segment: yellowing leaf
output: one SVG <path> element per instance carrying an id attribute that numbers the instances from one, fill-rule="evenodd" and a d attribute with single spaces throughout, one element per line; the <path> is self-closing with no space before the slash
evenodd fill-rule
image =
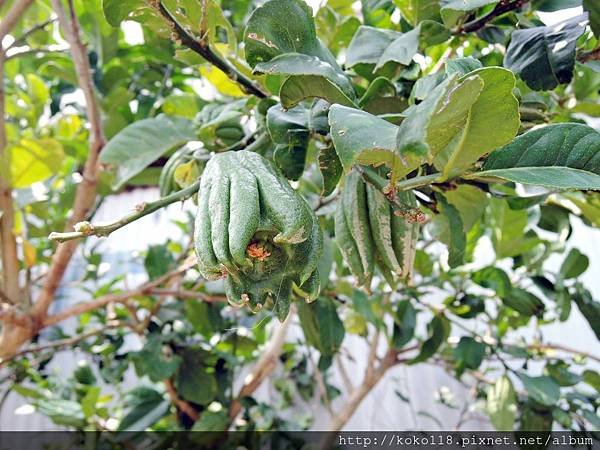
<path id="1" fill-rule="evenodd" d="M 206 66 L 208 67 L 201 67 L 200 70 L 201 75 L 213 85 L 221 94 L 233 97 L 242 97 L 245 95 L 243 91 L 220 70 L 213 67 Z"/>
<path id="2" fill-rule="evenodd" d="M 175 181 L 181 188 L 185 188 L 189 186 L 195 182 L 198 178 L 200 174 L 196 161 L 193 160 L 186 163 L 179 165 L 175 170 L 173 177 Z"/>
<path id="3" fill-rule="evenodd" d="M 27 268 L 30 268 L 36 264 L 37 260 L 37 255 L 35 247 L 27 240 L 25 238 L 23 241 L 23 249 L 24 261 Z"/>
<path id="4" fill-rule="evenodd" d="M 38 139 L 33 139 L 23 138 L 20 141 L 9 146 L 10 155 L 11 181 L 12 187 L 19 188 L 26 187 L 36 182 L 42 181 L 57 173 L 60 170 L 64 156 L 63 148 L 59 141 L 50 138 Z"/>

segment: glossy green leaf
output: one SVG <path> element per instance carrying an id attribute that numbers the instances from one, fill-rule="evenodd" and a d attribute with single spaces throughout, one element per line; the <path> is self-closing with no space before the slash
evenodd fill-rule
<path id="1" fill-rule="evenodd" d="M 529 132 L 517 138 L 512 142 L 492 153 L 484 163 L 482 172 L 476 172 L 473 176 L 479 178 L 498 178 L 526 184 L 531 184 L 560 189 L 600 189 L 600 134 L 592 128 L 582 124 L 555 124 Z"/>
<path id="2" fill-rule="evenodd" d="M 560 270 L 560 274 L 564 279 L 575 278 L 579 276 L 586 271 L 589 265 L 589 258 L 576 248 L 570 250 L 562 264 Z"/>
<path id="3" fill-rule="evenodd" d="M 245 54 L 247 62 L 253 67 L 262 62 L 267 62 L 279 55 L 287 53 L 301 53 L 307 55 L 314 56 L 337 69 L 337 64 L 334 57 L 317 39 L 314 21 L 311 8 L 301 0 L 270 0 L 260 7 L 254 10 L 247 23 L 244 33 Z"/>
<path id="4" fill-rule="evenodd" d="M 267 62 L 257 64 L 254 68 L 254 73 L 267 74 L 294 75 L 303 75 L 320 76 L 325 78 L 337 86 L 350 98 L 354 98 L 355 94 L 351 83 L 347 77 L 338 69 L 316 57 L 298 53 L 287 53 L 275 57 Z"/>
<path id="5" fill-rule="evenodd" d="M 510 208 L 506 201 L 495 198 L 490 198 L 489 223 L 491 230 L 492 243 L 498 259 L 516 256 L 529 251 L 540 241 L 526 232 L 526 228 L 528 224 L 528 218 L 526 210 L 514 210 Z"/>
<path id="6" fill-rule="evenodd" d="M 168 412 L 170 407 L 170 402 L 165 399 L 161 394 L 152 388 L 148 387 L 138 387 L 127 393 L 126 397 L 129 410 L 119 424 L 117 431 L 143 431 L 150 427 Z"/>
<path id="7" fill-rule="evenodd" d="M 451 326 L 447 318 L 442 314 L 436 314 L 428 326 L 429 335 L 428 339 L 423 342 L 419 353 L 416 357 L 409 361 L 409 364 L 416 364 L 425 361 L 435 354 L 435 353 L 447 340 L 450 332 Z"/>
<path id="8" fill-rule="evenodd" d="M 318 157 L 319 168 L 323 179 L 323 189 L 321 193 L 321 196 L 325 197 L 331 194 L 336 187 L 343 173 L 343 168 L 338 155 L 334 147 L 331 145 L 320 150 Z"/>
<path id="9" fill-rule="evenodd" d="M 129 16 L 137 11 L 144 9 L 146 5 L 144 0 L 102 0 L 102 6 L 105 17 L 108 23 L 114 27 L 118 27 L 122 21 L 126 20 Z"/>
<path id="10" fill-rule="evenodd" d="M 450 267 L 456 267 L 460 265 L 464 262 L 466 247 L 466 236 L 464 230 L 464 226 L 458 209 L 447 201 L 443 195 L 439 194 L 436 197 L 440 214 L 435 216 L 433 220 L 433 228 L 432 232 L 437 236 L 437 238 L 447 246 L 449 254 L 448 259 L 448 263 Z"/>
<path id="11" fill-rule="evenodd" d="M 559 400 L 560 396 L 560 387 L 551 377 L 545 376 L 531 377 L 523 373 L 517 373 L 525 389 L 531 398 L 542 405 L 551 406 L 555 406 Z"/>
<path id="12" fill-rule="evenodd" d="M 583 0 L 582 4 L 584 10 L 588 12 L 590 24 L 590 26 L 596 38 L 600 38 L 600 5 L 597 1 L 593 0 Z"/>
<path id="13" fill-rule="evenodd" d="M 401 34 L 392 30 L 383 29 L 367 26 L 360 26 L 353 37 L 346 52 L 346 67 L 353 67 L 358 64 L 377 64 L 384 50 Z"/>
<path id="14" fill-rule="evenodd" d="M 434 164 L 441 172 L 444 179 L 456 176 L 464 172 L 483 155 L 511 141 L 517 134 L 520 123 L 518 102 L 513 93 L 515 78 L 511 72 L 496 66 L 477 70 L 466 75 L 455 89 L 449 93 L 449 97 L 444 106 L 434 115 L 429 126 L 427 138 L 434 156 Z"/>
<path id="15" fill-rule="evenodd" d="M 356 163 L 377 165 L 384 164 L 389 167 L 400 169 L 405 166 L 394 150 L 396 143 L 398 127 L 378 117 L 360 110 L 337 105 L 332 105 L 329 112 L 329 121 L 333 143 L 345 172 L 349 172 Z M 415 167 L 419 165 L 420 158 L 411 158 L 409 164 Z"/>
<path id="16" fill-rule="evenodd" d="M 517 401 L 516 394 L 511 381 L 507 376 L 502 376 L 489 388 L 487 394 L 486 411 L 492 423 L 497 431 L 513 431 L 517 409 Z"/>
<path id="17" fill-rule="evenodd" d="M 399 349 L 405 346 L 409 342 L 411 341 L 414 336 L 416 325 L 416 311 L 409 300 L 403 300 L 397 305 L 394 320 L 392 343 L 395 348 Z"/>
<path id="18" fill-rule="evenodd" d="M 448 27 L 454 27 L 461 18 L 465 18 L 470 12 L 485 6 L 498 3 L 499 0 L 440 0 L 441 7 L 440 12 L 445 25 Z"/>
<path id="19" fill-rule="evenodd" d="M 85 416 L 80 403 L 71 400 L 58 398 L 51 398 L 47 399 L 41 399 L 37 401 L 37 409 L 40 413 L 49 417 L 55 424 L 72 427 L 83 427 L 85 423 Z"/>
<path id="20" fill-rule="evenodd" d="M 139 351 L 131 354 L 131 358 L 133 361 L 136 371 L 139 376 L 147 375 L 152 381 L 157 382 L 164 380 L 172 376 L 176 371 L 181 363 L 181 356 L 170 354 L 166 354 L 163 350 L 163 344 L 160 336 L 154 335 L 149 336 L 143 348 Z"/>
<path id="21" fill-rule="evenodd" d="M 206 405 L 213 401 L 218 391 L 217 382 L 214 373 L 209 373 L 205 364 L 204 360 L 210 353 L 201 349 L 187 348 L 182 355 L 183 360 L 178 370 L 176 378 L 176 383 L 178 395 L 184 399 L 202 405 Z"/>
<path id="22" fill-rule="evenodd" d="M 175 265 L 175 261 L 172 254 L 165 245 L 151 245 L 148 249 L 144 262 L 144 266 L 149 277 L 151 279 L 157 278 L 173 269 Z"/>
<path id="23" fill-rule="evenodd" d="M 494 290 L 498 296 L 502 297 L 506 296 L 510 292 L 512 285 L 508 276 L 505 271 L 497 267 L 489 266 L 472 272 L 471 280 L 484 288 L 488 288 Z"/>
<path id="24" fill-rule="evenodd" d="M 576 43 L 580 35 L 584 32 L 587 21 L 587 13 L 564 21 L 559 24 L 548 26 L 543 26 L 517 30 L 512 33 L 510 45 L 507 50 L 504 62 L 504 66 L 518 74 L 532 90 L 546 90 L 553 89 L 559 85 L 570 82 L 572 78 L 575 61 Z"/>
<path id="25" fill-rule="evenodd" d="M 316 75 L 298 75 L 289 77 L 281 84 L 280 93 L 281 104 L 286 108 L 292 108 L 305 99 L 319 98 L 323 99 L 332 104 L 338 104 L 348 106 L 354 106 L 353 100 L 349 98 L 339 86 L 333 83 L 326 78 Z"/>
<path id="26" fill-rule="evenodd" d="M 594 300 L 589 291 L 578 286 L 578 288 L 572 297 L 581 313 L 587 321 L 598 340 L 600 340 L 600 302 Z"/>
<path id="27" fill-rule="evenodd" d="M 464 231 L 468 232 L 482 216 L 488 203 L 487 194 L 477 187 L 465 184 L 460 184 L 454 189 L 445 192 L 445 196 L 448 202 L 452 205 L 459 211 L 463 224 Z"/>
<path id="28" fill-rule="evenodd" d="M 192 122 L 181 117 L 171 117 L 164 115 L 159 115 L 153 118 L 145 119 L 135 122 L 122 130 L 108 142 L 101 154 L 100 159 L 102 163 L 114 168 L 116 176 L 112 189 L 117 189 L 123 186 L 127 181 L 140 172 L 168 151 L 196 138 Z"/>
<path id="29" fill-rule="evenodd" d="M 462 373 L 466 369 L 477 370 L 481 364 L 485 355 L 486 346 L 484 343 L 477 341 L 471 337 L 462 336 L 459 341 L 453 352 L 453 356 L 456 362 L 456 369 L 458 373 Z"/>
<path id="30" fill-rule="evenodd" d="M 558 11 L 563 9 L 574 8 L 578 7 L 582 5 L 582 0 L 534 0 L 532 3 L 533 8 L 539 11 L 547 12 L 551 12 Z"/>
<path id="31" fill-rule="evenodd" d="M 439 0 L 395 0 L 395 2 L 408 22 L 415 26 L 424 20 L 430 19 L 434 20 L 439 18 L 440 6 Z"/>

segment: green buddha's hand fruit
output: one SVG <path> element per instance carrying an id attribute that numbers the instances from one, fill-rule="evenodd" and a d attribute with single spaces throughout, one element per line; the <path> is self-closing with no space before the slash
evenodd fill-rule
<path id="1" fill-rule="evenodd" d="M 283 320 L 287 315 L 293 290 L 307 300 L 314 300 L 319 293 L 319 278 L 316 266 L 322 250 L 322 234 L 315 215 L 303 198 L 293 189 L 272 163 L 256 153 L 246 151 L 230 152 L 215 155 L 209 161 L 203 174 L 200 189 L 195 231 L 195 243 L 200 272 L 208 279 L 224 277 L 227 297 L 230 302 L 237 305 L 247 304 L 254 310 L 260 309 L 267 301 L 271 300 L 279 318 Z"/>
<path id="2" fill-rule="evenodd" d="M 346 176 L 341 197 L 338 201 L 335 217 L 335 226 L 336 240 L 347 263 L 358 284 L 368 289 L 374 272 L 374 267 L 378 267 L 386 279 L 391 279 L 391 273 L 403 279 L 408 279 L 414 260 L 419 229 L 419 225 L 395 214 L 389 202 L 379 190 L 364 181 L 358 172 L 351 172 Z M 400 201 L 408 206 L 415 207 L 416 201 L 412 192 L 401 192 L 397 194 Z"/>

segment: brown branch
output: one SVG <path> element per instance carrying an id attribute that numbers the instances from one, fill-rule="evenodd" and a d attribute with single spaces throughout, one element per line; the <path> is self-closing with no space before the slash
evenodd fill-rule
<path id="1" fill-rule="evenodd" d="M 4 49 L 0 47 L 0 210 L 2 214 L 0 218 L 0 244 L 3 279 L 3 287 L 7 297 L 18 302 L 20 292 L 18 279 L 19 271 L 19 262 L 17 252 L 16 238 L 13 232 L 14 226 L 14 210 L 10 180 L 10 156 L 5 152 L 7 145 L 7 138 L 5 124 L 5 96 L 4 73 L 5 53 Z M 19 341 L 28 335 L 32 325 L 20 326 L 15 316 L 6 315 L 6 319 L 10 316 L 12 320 L 4 323 L 0 337 L 0 359 L 12 350 L 6 343 Z M 11 31 L 34 0 L 21 0 L 14 3 L 0 22 L 0 46 L 2 41 Z"/>
<path id="2" fill-rule="evenodd" d="M 600 60 L 600 46 L 588 52 L 582 52 L 581 54 L 577 55 L 577 60 L 582 63 L 583 63 L 596 60 Z"/>
<path id="3" fill-rule="evenodd" d="M 600 356 L 595 355 L 591 353 L 575 349 L 559 344 L 532 344 L 528 345 L 528 349 L 541 351 L 552 350 L 560 351 L 587 358 L 591 359 L 597 362 L 600 362 Z"/>
<path id="4" fill-rule="evenodd" d="M 86 104 L 87 119 L 90 125 L 89 150 L 82 176 L 82 180 L 77 189 L 72 214 L 68 221 L 66 229 L 71 229 L 73 225 L 86 219 L 95 202 L 96 197 L 99 166 L 99 153 L 105 144 L 100 111 L 94 92 L 91 70 L 89 64 L 87 50 L 80 38 L 80 26 L 74 9 L 72 0 L 69 0 L 69 16 L 65 10 L 61 0 L 52 0 L 52 4 L 57 16 L 65 38 L 69 44 L 79 85 L 83 92 Z M 76 240 L 59 246 L 54 255 L 46 278 L 34 307 L 34 312 L 39 323 L 43 322 L 58 287 L 77 246 Z"/>
<path id="5" fill-rule="evenodd" d="M 232 402 L 229 409 L 229 416 L 230 424 L 232 424 L 242 409 L 241 399 L 253 394 L 267 377 L 274 371 L 277 366 L 278 359 L 281 353 L 287 332 L 295 314 L 295 309 L 293 304 L 289 314 L 284 323 L 281 323 L 273 335 L 267 347 L 251 371 L 246 377 L 244 383 L 237 396 Z"/>
<path id="6" fill-rule="evenodd" d="M 4 304 L 0 304 L 0 320 L 4 321 L 4 326 L 8 326 L 31 327 L 31 320 L 29 316 L 18 309 L 17 307 Z"/>
<path id="7" fill-rule="evenodd" d="M 110 329 L 120 328 L 127 325 L 119 321 L 112 321 L 112 322 L 104 326 L 79 335 L 49 342 L 49 343 L 31 347 L 22 350 L 16 353 L 13 358 L 31 353 L 38 353 L 45 350 L 56 349 L 74 345 L 86 339 L 102 333 Z M 8 362 L 4 361 L 1 364 Z"/>
<path id="8" fill-rule="evenodd" d="M 54 325 L 68 318 L 80 315 L 86 312 L 94 310 L 105 306 L 110 303 L 122 303 L 133 297 L 149 294 L 155 288 L 184 273 L 196 264 L 195 258 L 189 258 L 186 262 L 176 269 L 154 280 L 142 284 L 136 288 L 119 294 L 109 294 L 87 302 L 79 303 L 65 310 L 44 319 L 42 323 L 42 327 Z"/>
<path id="9" fill-rule="evenodd" d="M 490 13 L 480 18 L 464 24 L 455 34 L 475 32 L 481 29 L 494 19 L 506 13 L 520 8 L 530 0 L 516 0 L 511 2 L 510 0 L 501 0 Z"/>
<path id="10" fill-rule="evenodd" d="M 34 0 L 20 0 L 15 2 L 5 15 L 0 22 L 0 44 L 5 36 L 9 34 L 10 32 L 18 22 L 27 9 L 30 7 Z"/>
<path id="11" fill-rule="evenodd" d="M 194 407 L 184 400 L 179 397 L 171 379 L 164 380 L 166 390 L 170 398 L 172 403 L 180 410 L 190 417 L 195 423 L 199 418 L 199 413 L 194 408 Z"/>
<path id="12" fill-rule="evenodd" d="M 149 291 L 148 290 L 148 294 L 158 296 L 171 296 L 175 297 L 179 299 L 192 299 L 200 300 L 207 303 L 218 303 L 227 302 L 227 297 L 223 295 L 211 295 L 200 292 L 188 290 L 178 289 L 172 289 L 156 288 Z"/>
<path id="13" fill-rule="evenodd" d="M 162 3 L 160 0 L 153 0 L 151 3 L 154 8 L 163 18 L 179 42 L 201 56 L 224 73 L 229 78 L 233 81 L 239 84 L 242 89 L 247 93 L 262 98 L 268 97 L 268 95 L 260 85 L 243 74 L 232 64 L 221 56 L 218 52 L 214 51 L 209 44 L 204 36 L 199 40 L 187 32 L 176 20 Z"/>

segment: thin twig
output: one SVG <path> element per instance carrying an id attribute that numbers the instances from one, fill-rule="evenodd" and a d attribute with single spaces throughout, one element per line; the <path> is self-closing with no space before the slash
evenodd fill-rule
<path id="1" fill-rule="evenodd" d="M 243 74 L 232 64 L 211 48 L 204 35 L 199 41 L 187 32 L 176 20 L 162 3 L 163 2 L 155 0 L 150 3 L 162 16 L 179 42 L 204 58 L 228 76 L 233 81 L 239 84 L 246 93 L 262 98 L 269 96 L 260 85 Z"/>
<path id="2" fill-rule="evenodd" d="M 34 0 L 18 0 L 20 1 L 13 2 L 12 6 L 4 16 L 0 22 L 0 44 L 5 36 L 9 34 L 10 32 L 18 22 L 27 9 L 30 7 Z"/>
<path id="3" fill-rule="evenodd" d="M 111 321 L 109 324 L 82 334 L 63 339 L 52 341 L 46 344 L 30 347 L 17 352 L 13 357 L 14 358 L 31 353 L 38 353 L 47 350 L 55 350 L 59 348 L 72 346 L 86 339 L 97 335 L 111 329 L 126 327 L 125 323 L 118 321 Z M 6 361 L 1 362 L 5 363 Z"/>
<path id="4" fill-rule="evenodd" d="M 79 303 L 69 308 L 54 315 L 47 317 L 42 324 L 44 327 L 56 324 L 70 317 L 77 316 L 89 311 L 100 308 L 110 303 L 121 303 L 133 297 L 144 295 L 153 289 L 167 282 L 171 279 L 183 274 L 196 264 L 195 258 L 190 258 L 182 265 L 176 269 L 156 279 L 143 284 L 132 290 L 119 294 L 109 294 L 87 302 Z"/>
<path id="5" fill-rule="evenodd" d="M 231 425 L 235 420 L 242 408 L 241 400 L 255 392 L 262 383 L 276 368 L 278 359 L 281 353 L 287 332 L 295 314 L 295 309 L 293 304 L 289 314 L 284 323 L 281 323 L 273 335 L 267 347 L 249 374 L 246 376 L 244 384 L 231 404 L 229 410 L 229 419 Z"/>
<path id="6" fill-rule="evenodd" d="M 183 412 L 195 422 L 200 418 L 199 413 L 194 408 L 194 407 L 184 400 L 179 397 L 171 379 L 163 380 L 167 392 L 172 402 L 177 408 Z"/>
<path id="7" fill-rule="evenodd" d="M 170 204 L 187 199 L 195 194 L 199 190 L 200 181 L 197 181 L 188 187 L 153 202 L 145 203 L 136 206 L 135 211 L 113 222 L 102 224 L 93 224 L 89 222 L 79 222 L 73 226 L 76 231 L 59 233 L 53 231 L 47 239 L 61 243 L 89 236 L 105 237 L 128 224 L 154 212 Z"/>
<path id="8" fill-rule="evenodd" d="M 100 110 L 94 91 L 91 69 L 89 63 L 87 49 L 81 40 L 79 21 L 75 12 L 72 0 L 68 0 L 69 14 L 65 11 L 61 0 L 52 0 L 52 5 L 56 14 L 66 41 L 68 41 L 79 85 L 84 95 L 86 106 L 87 119 L 90 125 L 89 142 L 89 149 L 82 176 L 82 180 L 77 187 L 71 216 L 67 222 L 66 229 L 70 229 L 73 225 L 86 219 L 93 208 L 96 200 L 99 165 L 99 155 L 105 143 Z M 43 323 L 46 317 L 48 309 L 54 298 L 55 294 L 66 271 L 68 264 L 76 250 L 78 243 L 74 241 L 58 247 L 51 261 L 50 267 L 33 309 L 37 324 Z M 11 346 L 20 346 L 23 342 L 13 342 Z"/>
<path id="9" fill-rule="evenodd" d="M 227 297 L 223 295 L 211 295 L 204 293 L 190 290 L 176 289 L 171 289 L 158 288 L 152 289 L 147 292 L 151 295 L 160 296 L 172 296 L 179 299 L 195 299 L 200 300 L 207 303 L 220 303 L 227 302 Z"/>
<path id="10" fill-rule="evenodd" d="M 475 32 L 486 26 L 489 22 L 503 14 L 520 8 L 530 0 L 516 0 L 511 2 L 510 0 L 501 0 L 490 13 L 478 19 L 466 23 L 456 31 L 456 34 Z"/>
<path id="11" fill-rule="evenodd" d="M 7 47 L 6 50 L 13 48 L 18 47 L 25 44 L 27 38 L 36 32 L 42 30 L 51 24 L 55 23 L 58 19 L 57 17 L 53 17 L 41 23 L 35 25 L 22 33 L 20 37 Z"/>

